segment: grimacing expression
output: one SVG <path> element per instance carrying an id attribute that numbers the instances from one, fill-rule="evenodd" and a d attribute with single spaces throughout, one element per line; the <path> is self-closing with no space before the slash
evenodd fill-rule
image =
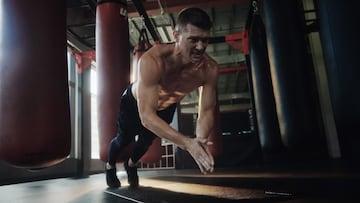
<path id="1" fill-rule="evenodd" d="M 180 45 L 183 56 L 193 63 L 195 63 L 201 60 L 205 51 L 207 47 L 210 35 L 210 32 L 202 29 L 190 24 L 189 23 L 186 27 L 185 31 L 180 33 L 179 32 L 175 33 L 175 38 L 176 40 L 179 44 Z"/>

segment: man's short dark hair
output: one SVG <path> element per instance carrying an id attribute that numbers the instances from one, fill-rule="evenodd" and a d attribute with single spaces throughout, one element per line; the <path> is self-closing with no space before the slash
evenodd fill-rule
<path id="1" fill-rule="evenodd" d="M 178 31 L 182 32 L 186 31 L 186 25 L 189 24 L 193 25 L 204 30 L 210 31 L 209 30 L 211 29 L 212 25 L 210 18 L 207 13 L 203 10 L 199 8 L 192 7 L 190 8 L 186 8 L 181 11 L 180 12 L 177 19 L 177 24 L 175 29 Z"/>

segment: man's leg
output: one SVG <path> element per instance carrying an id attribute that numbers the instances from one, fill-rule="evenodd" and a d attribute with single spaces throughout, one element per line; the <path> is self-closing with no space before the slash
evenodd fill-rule
<path id="1" fill-rule="evenodd" d="M 118 156 L 121 152 L 128 144 L 132 142 L 132 140 L 131 139 L 127 140 L 121 133 L 113 139 L 110 144 L 108 159 L 108 161 L 105 166 L 106 179 L 108 187 L 120 187 L 121 185 L 119 179 L 117 178 L 116 171 L 117 173 L 116 166 L 117 158 Z"/>
<path id="2" fill-rule="evenodd" d="M 121 184 L 116 174 L 117 170 L 116 169 L 116 160 L 117 156 L 115 156 L 119 153 L 120 149 L 120 144 L 117 139 L 117 137 L 115 137 L 111 142 L 109 150 L 108 161 L 105 166 L 106 180 L 108 186 L 112 188 L 116 188 L 121 186 Z"/>
<path id="3" fill-rule="evenodd" d="M 137 170 L 137 163 L 144 154 L 146 153 L 153 141 L 156 137 L 156 135 L 141 125 L 140 127 L 139 138 L 135 143 L 133 153 L 129 159 L 129 160 L 124 163 L 124 166 L 127 172 L 128 176 L 128 181 L 130 185 L 130 186 L 137 187 L 139 184 Z M 170 124 L 172 120 L 174 113 L 176 109 L 176 104 L 171 105 L 171 106 L 164 110 L 157 112 L 158 116 L 168 123 Z M 139 120 L 140 122 L 140 117 Z"/>
<path id="4" fill-rule="evenodd" d="M 152 142 L 156 136 L 148 130 L 144 130 L 147 132 L 141 134 L 138 139 L 135 143 L 134 149 L 133 152 L 128 161 L 125 161 L 124 166 L 128 176 L 128 182 L 131 188 L 132 187 L 138 187 L 139 185 L 139 180 L 137 172 L 137 164 L 140 159 L 146 152 L 149 148 L 152 143 Z"/>
<path id="5" fill-rule="evenodd" d="M 116 172 L 116 164 L 119 153 L 129 144 L 133 142 L 134 138 L 133 133 L 129 133 L 129 129 L 136 129 L 131 125 L 136 122 L 134 122 L 134 117 L 133 115 L 137 113 L 136 106 L 136 102 L 134 106 L 134 101 L 130 90 L 132 85 L 130 85 L 121 97 L 120 104 L 120 111 L 118 112 L 118 116 L 116 126 L 116 137 L 111 141 L 109 149 L 108 160 L 105 166 L 106 180 L 109 187 L 119 187 L 121 186 L 120 182 L 117 177 Z"/>

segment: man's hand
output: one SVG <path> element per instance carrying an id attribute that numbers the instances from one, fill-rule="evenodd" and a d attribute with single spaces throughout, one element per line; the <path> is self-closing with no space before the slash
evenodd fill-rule
<path id="1" fill-rule="evenodd" d="M 200 170 L 203 174 L 205 174 L 213 172 L 214 168 L 214 160 L 212 155 L 209 150 L 208 146 L 212 144 L 211 142 L 204 138 L 191 138 L 187 144 L 186 149 L 190 154 L 193 158 L 197 164 Z"/>

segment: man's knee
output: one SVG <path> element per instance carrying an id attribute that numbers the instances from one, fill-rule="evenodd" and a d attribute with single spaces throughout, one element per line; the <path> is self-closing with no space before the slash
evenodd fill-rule
<path id="1" fill-rule="evenodd" d="M 138 144 L 147 148 L 150 146 L 155 138 L 155 136 L 151 135 L 140 135 L 137 141 L 137 145 Z"/>

